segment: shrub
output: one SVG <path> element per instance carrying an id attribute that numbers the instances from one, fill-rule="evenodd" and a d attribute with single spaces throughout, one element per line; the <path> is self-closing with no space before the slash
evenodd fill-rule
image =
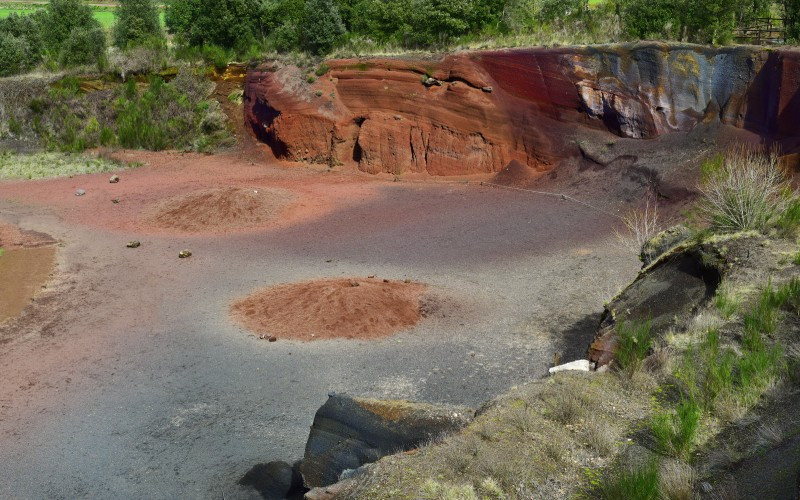
<path id="1" fill-rule="evenodd" d="M 641 500 L 657 500 L 659 497 L 659 466 L 654 460 L 635 467 L 622 470 L 612 476 L 603 482 L 600 488 L 600 498 L 607 500 L 634 499 Z"/>
<path id="2" fill-rule="evenodd" d="M 116 10 L 116 22 L 113 28 L 113 39 L 116 46 L 122 48 L 143 43 L 154 38 L 159 39 L 163 37 L 158 10 L 153 0 L 121 0 L 119 6 Z"/>
<path id="3" fill-rule="evenodd" d="M 322 63 L 317 69 L 315 72 L 316 76 L 321 77 L 328 73 L 330 69 L 330 68 L 326 63 Z"/>
<path id="4" fill-rule="evenodd" d="M 653 340 L 653 335 L 651 329 L 651 325 L 649 321 L 641 322 L 634 321 L 630 322 L 621 321 L 617 327 L 618 346 L 615 358 L 620 368 L 631 373 L 638 370 L 642 362 L 652 348 Z"/>
<path id="5" fill-rule="evenodd" d="M 21 16 L 13 13 L 6 18 L 0 20 L 0 76 L 7 76 L 29 70 L 40 62 L 43 54 L 40 22 L 41 14 L 35 14 Z"/>
<path id="6" fill-rule="evenodd" d="M 777 155 L 773 153 L 767 154 L 759 150 L 742 148 L 728 154 L 718 169 L 710 170 L 700 189 L 704 196 L 702 210 L 713 227 L 721 231 L 764 230 L 785 204 L 786 177 L 784 171 L 779 167 Z"/>

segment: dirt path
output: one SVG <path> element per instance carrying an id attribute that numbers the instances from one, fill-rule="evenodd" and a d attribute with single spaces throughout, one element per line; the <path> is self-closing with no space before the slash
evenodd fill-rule
<path id="1" fill-rule="evenodd" d="M 300 457 L 314 411 L 331 391 L 476 405 L 513 385 L 544 373 L 556 350 L 566 359 L 582 352 L 591 335 L 595 316 L 605 300 L 636 273 L 636 260 L 610 244 L 607 217 L 554 199 L 466 184 L 405 183 L 298 168 L 268 166 L 234 154 L 222 156 L 122 153 L 150 165 L 122 173 L 120 184 L 109 184 L 107 175 L 18 183 L 0 183 L 0 219 L 49 234 L 61 242 L 58 270 L 44 294 L 18 318 L 0 326 L 2 381 L 0 392 L 0 498 L 247 498 L 235 481 L 255 463 Z M 256 291 L 277 284 L 368 275 L 426 283 L 438 295 L 440 307 L 417 326 L 389 338 L 373 341 L 266 342 L 240 328 L 228 315 L 232 303 Z M 222 187 L 279 189 L 292 195 L 283 213 L 255 228 L 215 228 L 210 234 L 178 233 L 148 224 L 143 214 L 165 199 Z M 184 247 L 195 253 L 189 260 L 176 258 Z M 133 238 L 142 242 L 137 250 L 124 247 Z M 86 189 L 86 196 L 75 197 L 77 188 Z"/>

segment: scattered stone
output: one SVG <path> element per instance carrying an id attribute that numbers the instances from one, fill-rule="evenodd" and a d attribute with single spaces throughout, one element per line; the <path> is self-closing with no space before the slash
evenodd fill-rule
<path id="1" fill-rule="evenodd" d="M 268 341 L 272 343 L 277 342 L 278 338 L 274 336 L 270 336 L 268 339 Z"/>
<path id="2" fill-rule="evenodd" d="M 141 246 L 141 245 L 140 241 L 136 240 L 132 240 L 134 241 L 129 241 L 126 246 L 128 247 L 126 248 L 137 248 Z"/>
<path id="3" fill-rule="evenodd" d="M 390 281 L 387 279 L 383 279 L 384 284 L 385 283 L 389 283 Z"/>
<path id="4" fill-rule="evenodd" d="M 75 192 L 75 196 L 79 196 L 77 197 L 83 196 L 87 193 L 86 192 L 84 189 L 77 189 Z"/>
<path id="5" fill-rule="evenodd" d="M 406 284 L 410 284 L 411 282 L 411 280 L 409 279 L 405 279 L 404 282 Z"/>
<path id="6" fill-rule="evenodd" d="M 375 277 L 375 275 L 372 275 L 368 276 L 368 279 L 374 279 Z"/>
<path id="7" fill-rule="evenodd" d="M 351 287 L 356 287 L 360 286 L 360 283 L 356 281 L 352 280 L 351 279 L 350 283 L 349 283 Z"/>
<path id="8" fill-rule="evenodd" d="M 552 367 L 549 369 L 549 373 L 553 374 L 564 371 L 590 371 L 590 360 L 582 359 Z"/>
<path id="9" fill-rule="evenodd" d="M 405 401 L 362 399 L 334 393 L 316 413 L 307 444 L 304 458 L 300 468 L 306 486 L 310 488 L 331 485 L 337 482 L 345 470 L 358 468 L 365 464 L 374 462 L 386 455 L 415 448 L 435 437 L 460 430 L 472 420 L 473 412 L 467 408 Z"/>
<path id="10" fill-rule="evenodd" d="M 178 254 L 179 258 L 183 259 L 188 258 L 192 256 L 192 252 L 188 250 L 183 250 Z"/>
<path id="11" fill-rule="evenodd" d="M 491 86 L 483 86 L 481 90 L 486 93 L 492 93 L 493 91 L 493 87 Z"/>
<path id="12" fill-rule="evenodd" d="M 435 78 L 429 77 L 427 79 L 423 80 L 423 84 L 427 87 L 436 86 L 440 86 L 443 84 Z"/>
<path id="13" fill-rule="evenodd" d="M 117 198 L 115 198 L 111 200 L 113 204 L 119 204 L 120 202 L 121 201 Z"/>
<path id="14" fill-rule="evenodd" d="M 114 184 L 119 183 L 120 179 L 118 175 L 112 175 L 109 180 L 109 184 L 110 183 Z"/>

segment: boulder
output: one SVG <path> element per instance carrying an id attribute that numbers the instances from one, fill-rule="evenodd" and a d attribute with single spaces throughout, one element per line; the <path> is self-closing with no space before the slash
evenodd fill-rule
<path id="1" fill-rule="evenodd" d="M 316 413 L 306 446 L 304 458 L 300 468 L 306 487 L 312 488 L 332 485 L 338 481 L 343 471 L 358 468 L 367 463 L 374 462 L 387 455 L 415 448 L 430 440 L 445 434 L 458 431 L 472 420 L 474 412 L 468 408 L 445 405 L 438 405 L 395 400 L 380 400 L 357 398 L 334 393 Z"/>
<path id="2" fill-rule="evenodd" d="M 599 368 L 611 362 L 617 347 L 616 326 L 619 321 L 650 322 L 652 331 L 657 337 L 663 334 L 678 321 L 685 321 L 714 296 L 726 266 L 725 260 L 714 245 L 696 245 L 685 248 L 679 247 L 662 257 L 652 266 L 641 272 L 637 279 L 606 306 L 599 329 L 589 349 L 589 361 Z"/>
<path id="3" fill-rule="evenodd" d="M 297 469 L 288 463 L 281 461 L 274 461 L 268 463 L 255 465 L 239 480 L 239 484 L 247 486 L 251 486 L 260 493 L 263 498 L 271 500 L 281 500 L 299 492 L 303 489 L 302 484 L 302 479 Z"/>

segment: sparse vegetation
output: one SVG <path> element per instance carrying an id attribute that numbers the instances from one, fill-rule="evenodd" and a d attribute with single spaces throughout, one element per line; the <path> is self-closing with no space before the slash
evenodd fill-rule
<path id="1" fill-rule="evenodd" d="M 733 291 L 728 286 L 720 285 L 717 290 L 715 295 L 714 302 L 717 309 L 724 319 L 729 319 L 739 311 L 740 303 L 739 299 Z"/>
<path id="2" fill-rule="evenodd" d="M 100 157 L 57 153 L 16 154 L 6 152 L 0 154 L 0 179 L 34 179 L 87 174 L 119 170 L 123 165 L 119 162 Z"/>

